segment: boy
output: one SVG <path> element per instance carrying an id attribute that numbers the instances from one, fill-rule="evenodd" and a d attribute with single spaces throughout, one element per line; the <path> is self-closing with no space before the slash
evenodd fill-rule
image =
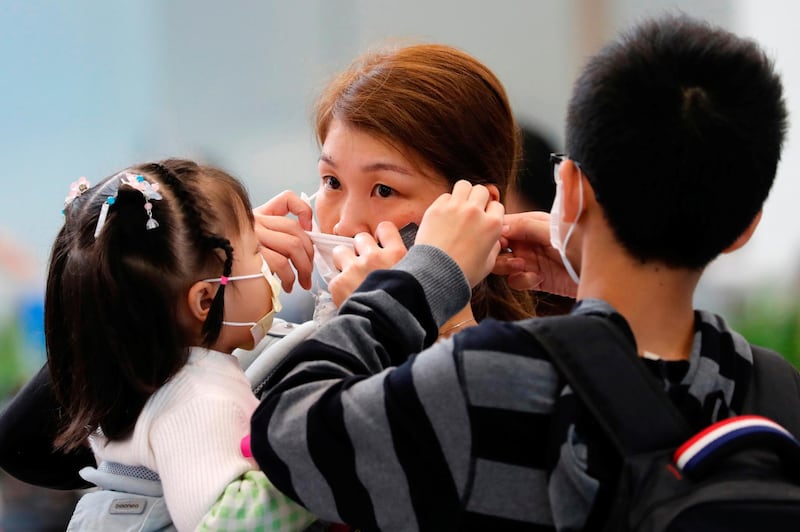
<path id="1" fill-rule="evenodd" d="M 451 213 L 449 230 L 442 211 L 427 212 L 415 245 L 393 270 L 374 272 L 342 308 L 339 316 L 296 349 L 273 379 L 274 388 L 252 417 L 252 443 L 255 457 L 277 487 L 323 517 L 369 530 L 554 530 L 597 529 L 606 519 L 620 463 L 606 438 L 551 365 L 546 352 L 517 324 L 489 321 L 433 346 L 438 325 L 469 299 L 468 287 L 480 269 L 461 239 L 449 239 L 467 209 Z M 740 412 L 753 361 L 750 345 L 718 316 L 692 309 L 693 293 L 705 266 L 715 257 L 744 245 L 754 231 L 775 175 L 787 122 L 780 81 L 763 52 L 752 42 L 686 17 L 667 17 L 642 24 L 591 58 L 575 85 L 567 115 L 567 156 L 553 157 L 557 191 L 551 218 L 551 241 L 577 285 L 576 313 L 605 315 L 624 332 L 694 430 Z M 535 233 L 542 221 L 515 217 L 506 232 L 516 258 L 504 258 L 506 272 L 522 259 L 534 260 L 538 269 L 549 264 Z M 475 204 L 475 198 L 457 187 L 449 200 Z M 514 274 L 519 288 L 537 274 L 531 271 Z M 563 274 L 545 281 L 564 292 Z M 491 225 L 491 203 L 476 223 Z"/>

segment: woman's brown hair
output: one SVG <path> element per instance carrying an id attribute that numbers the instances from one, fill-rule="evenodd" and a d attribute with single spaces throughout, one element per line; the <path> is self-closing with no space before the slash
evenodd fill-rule
<path id="1" fill-rule="evenodd" d="M 433 44 L 418 44 L 368 53 L 358 59 L 326 87 L 317 101 L 315 121 L 317 139 L 320 145 L 324 143 L 332 121 L 336 119 L 385 141 L 447 179 L 451 186 L 461 178 L 476 184 L 493 184 L 502 195 L 515 175 L 520 154 L 519 131 L 502 84 L 488 68 L 469 54 L 449 46 Z M 488 316 L 506 320 L 529 317 L 534 314 L 532 297 L 528 292 L 511 290 L 504 277 L 491 275 L 473 291 L 472 304 L 473 313 L 478 320 Z"/>

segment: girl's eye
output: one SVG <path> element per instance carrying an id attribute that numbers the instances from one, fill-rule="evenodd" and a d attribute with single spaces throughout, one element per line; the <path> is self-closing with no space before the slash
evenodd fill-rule
<path id="1" fill-rule="evenodd" d="M 392 188 L 386 185 L 382 184 L 378 184 L 375 188 L 375 192 L 380 196 L 385 198 L 391 196 L 396 192 Z"/>
<path id="2" fill-rule="evenodd" d="M 334 190 L 338 190 L 341 186 L 340 182 L 336 177 L 332 176 L 323 176 L 322 179 L 324 185 L 328 188 Z"/>

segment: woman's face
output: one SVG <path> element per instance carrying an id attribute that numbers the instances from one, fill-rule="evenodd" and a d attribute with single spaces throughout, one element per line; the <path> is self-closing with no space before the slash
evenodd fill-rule
<path id="1" fill-rule="evenodd" d="M 411 222 L 419 224 L 425 211 L 435 199 L 445 192 L 449 192 L 451 187 L 445 178 L 422 164 L 415 164 L 405 155 L 382 140 L 337 120 L 333 120 L 322 148 L 318 166 L 321 183 L 315 202 L 317 219 L 322 232 L 351 237 L 360 232 L 367 232 L 374 235 L 377 225 L 383 221 L 392 221 L 399 229 Z"/>

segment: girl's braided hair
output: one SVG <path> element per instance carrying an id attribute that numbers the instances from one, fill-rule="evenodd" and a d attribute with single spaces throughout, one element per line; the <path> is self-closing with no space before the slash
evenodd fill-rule
<path id="1" fill-rule="evenodd" d="M 250 201 L 243 184 L 223 171 L 186 160 L 173 159 L 131 167 L 102 181 L 71 202 L 65 209 L 65 222 L 52 248 L 45 299 L 45 327 L 48 362 L 55 393 L 64 410 L 64 425 L 55 443 L 67 451 L 83 444 L 87 435 L 99 427 L 111 441 L 129 435 L 147 399 L 187 363 L 190 344 L 212 345 L 220 334 L 224 308 L 224 286 L 220 285 L 201 331 L 193 331 L 183 304 L 190 285 L 206 277 L 230 276 L 235 252 L 228 237 L 238 236 L 246 223 L 253 224 Z M 158 184 L 162 200 L 150 201 L 152 217 L 158 221 L 157 229 L 147 230 L 147 200 L 139 190 L 121 184 L 121 174 L 140 175 L 149 182 Z M 115 198 L 100 232 L 94 236 L 101 207 L 110 195 Z"/>

